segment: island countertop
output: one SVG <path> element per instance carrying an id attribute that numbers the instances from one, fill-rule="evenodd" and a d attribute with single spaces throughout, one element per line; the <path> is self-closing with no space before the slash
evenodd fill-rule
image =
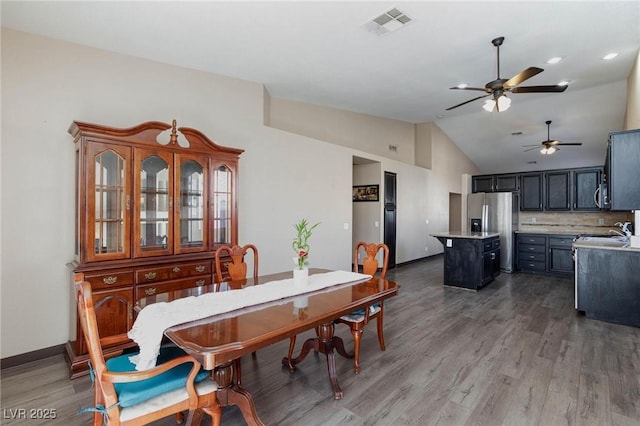
<path id="1" fill-rule="evenodd" d="M 429 234 L 432 236 L 438 238 L 447 238 L 470 239 L 483 239 L 500 236 L 500 234 L 496 232 L 463 232 L 458 231 L 454 232 L 444 232 Z"/>

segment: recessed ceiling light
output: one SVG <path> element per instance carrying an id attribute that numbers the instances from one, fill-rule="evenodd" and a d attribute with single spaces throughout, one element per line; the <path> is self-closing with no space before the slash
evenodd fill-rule
<path id="1" fill-rule="evenodd" d="M 561 57 L 553 57 L 546 62 L 549 64 L 555 64 L 559 62 L 564 58 Z"/>
<path id="2" fill-rule="evenodd" d="M 440 119 L 444 117 L 444 115 L 438 115 L 437 118 Z"/>
<path id="3" fill-rule="evenodd" d="M 563 80 L 558 83 L 559 86 L 568 86 L 570 82 L 569 80 Z"/>
<path id="4" fill-rule="evenodd" d="M 463 89 L 469 86 L 468 85 L 467 83 L 460 83 L 462 84 L 458 84 L 457 87 L 459 89 Z"/>
<path id="5" fill-rule="evenodd" d="M 601 59 L 607 60 L 610 60 L 618 56 L 618 53 L 610 53 L 606 55 Z"/>

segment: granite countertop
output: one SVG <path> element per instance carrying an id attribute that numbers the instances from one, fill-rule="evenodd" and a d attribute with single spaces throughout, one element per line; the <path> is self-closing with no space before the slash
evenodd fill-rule
<path id="1" fill-rule="evenodd" d="M 573 242 L 573 248 L 582 248 L 603 249 L 616 250 L 640 252 L 640 247 L 631 247 L 628 240 L 622 240 L 614 238 L 597 238 L 582 237 Z"/>
<path id="2" fill-rule="evenodd" d="M 612 235 L 604 231 L 600 231 L 584 232 L 584 230 L 579 231 L 575 230 L 574 231 L 565 229 L 558 229 L 554 230 L 517 230 L 513 233 L 520 234 L 529 234 L 552 235 L 569 235 L 578 236 L 583 234 L 607 236 Z"/>
<path id="3" fill-rule="evenodd" d="M 484 239 L 494 237 L 498 237 L 500 234 L 496 232 L 461 232 L 448 232 L 434 233 L 429 235 L 438 238 L 447 238 L 470 239 Z"/>

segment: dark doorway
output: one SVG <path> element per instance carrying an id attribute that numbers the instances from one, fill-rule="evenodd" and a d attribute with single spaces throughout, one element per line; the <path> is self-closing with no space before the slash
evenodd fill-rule
<path id="1" fill-rule="evenodd" d="M 394 268 L 396 264 L 396 175 L 397 174 L 385 171 L 384 174 L 384 243 L 388 246 L 389 252 L 389 259 L 388 268 Z"/>

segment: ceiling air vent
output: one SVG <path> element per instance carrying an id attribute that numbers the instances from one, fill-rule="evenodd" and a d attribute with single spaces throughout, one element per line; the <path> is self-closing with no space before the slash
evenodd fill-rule
<path id="1" fill-rule="evenodd" d="M 380 36 L 398 29 L 411 22 L 411 18 L 410 18 L 402 12 L 395 8 L 393 8 L 363 25 L 365 29 Z"/>

